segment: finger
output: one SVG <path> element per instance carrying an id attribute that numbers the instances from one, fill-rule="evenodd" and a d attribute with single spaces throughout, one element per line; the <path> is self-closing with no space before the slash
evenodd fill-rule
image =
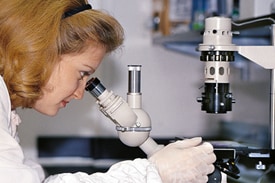
<path id="1" fill-rule="evenodd" d="M 201 146 L 204 150 L 204 152 L 208 153 L 212 153 L 214 150 L 213 146 L 211 146 L 213 145 L 208 142 L 203 142 L 201 145 Z"/>
<path id="2" fill-rule="evenodd" d="M 215 166 L 212 164 L 208 166 L 208 174 L 210 174 L 214 172 L 215 170 Z"/>
<path id="3" fill-rule="evenodd" d="M 200 171 L 202 175 L 208 175 L 214 172 L 215 168 L 216 167 L 212 164 L 209 165 L 201 166 Z"/>
<path id="4" fill-rule="evenodd" d="M 200 144 L 201 144 L 202 140 L 202 138 L 200 137 L 195 137 L 195 138 L 180 140 L 173 143 L 173 145 L 177 148 L 187 148 L 197 146 Z"/>
<path id="5" fill-rule="evenodd" d="M 206 183 L 208 180 L 208 176 L 204 175 L 205 176 L 199 176 L 197 179 L 196 183 Z"/>
<path id="6" fill-rule="evenodd" d="M 200 159 L 206 163 L 209 164 L 213 164 L 216 160 L 216 154 L 215 156 L 214 152 L 208 154 L 203 151 L 202 152 L 200 155 Z"/>
<path id="7" fill-rule="evenodd" d="M 208 164 L 213 164 L 217 159 L 216 155 L 214 153 L 207 155 L 209 156 L 206 161 Z"/>
<path id="8" fill-rule="evenodd" d="M 202 159 L 209 164 L 211 164 L 215 162 L 216 160 L 216 155 L 214 154 L 214 150 L 213 146 L 209 143 L 208 142 L 204 142 L 202 145 L 197 147 L 199 149 L 203 152 L 204 152 L 204 156 L 202 156 Z"/>
<path id="9" fill-rule="evenodd" d="M 206 175 L 207 175 L 213 172 L 215 168 L 213 164 L 209 164 L 205 162 L 204 163 L 203 161 L 199 163 L 196 168 L 197 171 L 201 173 L 199 174 Z"/>
<path id="10" fill-rule="evenodd" d="M 206 142 L 204 142 L 204 143 L 198 146 L 194 147 L 193 148 L 194 154 L 195 152 L 198 156 L 199 154 L 200 159 L 201 159 L 209 164 L 214 163 L 216 160 L 216 154 L 215 156 L 213 147 L 210 143 Z"/>

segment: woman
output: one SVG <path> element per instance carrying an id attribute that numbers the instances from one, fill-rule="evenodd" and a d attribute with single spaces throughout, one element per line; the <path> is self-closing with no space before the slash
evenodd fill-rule
<path id="1" fill-rule="evenodd" d="M 0 0 L 0 7 L 0 99 L 0 180 L 6 183 L 22 182 L 26 183 L 49 182 L 149 182 L 207 182 L 207 175 L 215 169 L 212 164 L 215 160 L 212 146 L 208 143 L 201 143 L 201 138 L 197 138 L 175 142 L 165 147 L 147 159 L 137 159 L 133 161 L 125 161 L 112 166 L 107 173 L 97 173 L 89 175 L 84 173 L 77 173 L 73 174 L 67 173 L 52 176 L 46 179 L 40 166 L 26 161 L 18 141 L 17 129 L 20 119 L 15 111 L 17 107 L 30 108 L 46 115 L 53 116 L 62 108 L 73 99 L 82 99 L 85 86 L 89 76 L 95 72 L 105 55 L 117 49 L 123 42 L 124 35 L 121 25 L 112 17 L 102 12 L 95 10 L 84 0 Z"/>

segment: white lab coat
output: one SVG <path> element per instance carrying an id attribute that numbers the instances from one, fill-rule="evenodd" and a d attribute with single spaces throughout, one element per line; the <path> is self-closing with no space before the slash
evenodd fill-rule
<path id="1" fill-rule="evenodd" d="M 37 183 L 41 182 L 48 183 L 140 183 L 144 182 L 157 183 L 161 183 L 160 177 L 155 167 L 146 159 L 136 159 L 133 161 L 123 161 L 114 165 L 105 173 L 95 173 L 90 175 L 82 172 L 74 173 L 64 173 L 51 176 L 44 180 L 44 174 L 41 166 L 33 162 L 25 160 L 22 149 L 19 144 L 19 140 L 17 136 L 17 126 L 21 121 L 15 111 L 11 111 L 11 107 L 10 98 L 5 84 L 2 77 L 0 75 L 0 181 L 6 183 Z"/>

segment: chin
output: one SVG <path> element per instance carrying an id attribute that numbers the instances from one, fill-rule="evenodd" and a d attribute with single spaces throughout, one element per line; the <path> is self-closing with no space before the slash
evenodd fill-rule
<path id="1" fill-rule="evenodd" d="M 52 117 L 56 116 L 58 112 L 58 110 L 42 110 L 44 111 L 40 110 L 35 110 L 38 112 L 44 115 L 46 115 Z"/>
<path id="2" fill-rule="evenodd" d="M 53 117 L 57 115 L 59 113 L 55 112 L 57 113 L 53 113 L 45 114 L 48 116 Z"/>

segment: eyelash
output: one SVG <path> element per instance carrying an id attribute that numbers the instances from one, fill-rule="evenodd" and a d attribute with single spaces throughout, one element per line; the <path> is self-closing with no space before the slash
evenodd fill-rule
<path id="1" fill-rule="evenodd" d="M 84 80 L 82 79 L 86 76 L 88 76 L 92 75 L 88 72 L 82 71 L 80 73 L 81 78 L 80 76 L 80 80 Z"/>

